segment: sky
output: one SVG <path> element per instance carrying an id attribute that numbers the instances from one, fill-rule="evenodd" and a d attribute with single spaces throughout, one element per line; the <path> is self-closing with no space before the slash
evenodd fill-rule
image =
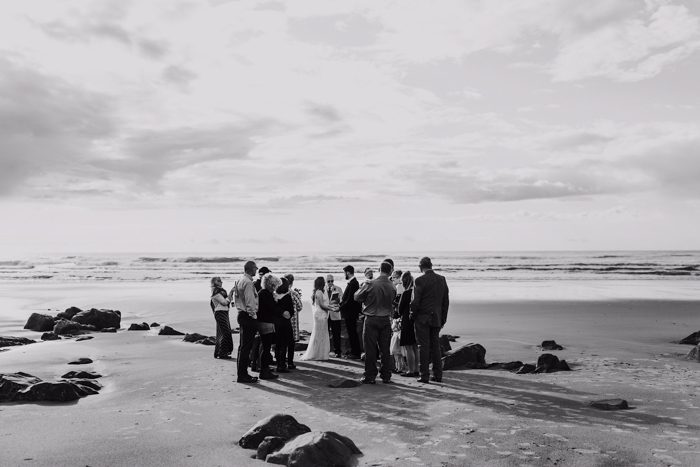
<path id="1" fill-rule="evenodd" d="M 123 0 L 5 1 L 0 19 L 0 257 L 45 252 L 137 252 L 182 251 L 228 253 L 476 251 L 656 249 L 700 249 L 700 2 L 673 0 L 586 0 L 328 1 Z"/>

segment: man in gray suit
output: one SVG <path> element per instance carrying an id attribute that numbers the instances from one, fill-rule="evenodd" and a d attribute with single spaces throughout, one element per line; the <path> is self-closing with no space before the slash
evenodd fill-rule
<path id="1" fill-rule="evenodd" d="M 442 374 L 441 353 L 439 343 L 439 332 L 446 322 L 449 305 L 449 291 L 445 277 L 435 273 L 430 258 L 424 256 L 419 263 L 419 267 L 423 275 L 415 279 L 413 297 L 410 307 L 410 315 L 414 321 L 415 334 L 417 339 L 420 377 L 418 381 L 424 383 L 429 383 L 429 364 L 432 359 L 433 375 L 432 381 L 442 382 Z"/>

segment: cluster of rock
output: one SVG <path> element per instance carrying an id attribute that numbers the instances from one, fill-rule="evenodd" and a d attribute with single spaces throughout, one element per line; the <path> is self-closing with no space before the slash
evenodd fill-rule
<path id="1" fill-rule="evenodd" d="M 700 330 L 689 335 L 680 341 L 679 340 L 679 344 L 691 345 L 696 346 L 686 355 L 685 359 L 692 361 L 700 362 Z"/>
<path id="2" fill-rule="evenodd" d="M 362 454 L 353 441 L 346 437 L 333 432 L 312 431 L 308 426 L 301 424 L 291 415 L 277 414 L 263 419 L 246 432 L 240 439 L 238 443 L 243 448 L 256 450 L 256 454 L 251 457 L 271 463 L 291 467 L 313 467 L 330 466 L 343 467 L 355 465 L 355 456 Z"/>
<path id="3" fill-rule="evenodd" d="M 85 372 L 70 372 L 63 375 L 60 381 L 46 381 L 24 372 L 18 372 L 9 374 L 0 374 L 0 402 L 40 402 L 44 401 L 55 402 L 70 402 L 90 395 L 97 394 L 102 387 L 95 379 L 102 376 L 98 374 Z"/>
<path id="4" fill-rule="evenodd" d="M 73 335 L 96 331 L 107 332 L 115 332 L 120 327 L 121 321 L 121 313 L 119 310 L 99 309 L 93 308 L 84 311 L 76 307 L 71 307 L 55 316 L 37 313 L 32 314 L 25 325 L 24 329 L 40 332 L 51 333 L 42 336 L 42 340 L 56 340 L 57 336 L 64 335 Z"/>
<path id="5" fill-rule="evenodd" d="M 0 348 L 25 345 L 35 343 L 36 341 L 26 338 L 22 337 L 4 336 L 0 336 Z"/>
<path id="6" fill-rule="evenodd" d="M 486 349 L 481 345 L 477 343 L 471 343 L 454 350 L 449 351 L 442 357 L 443 370 L 466 369 L 484 369 L 505 370 L 513 372 L 517 374 L 538 373 L 550 373 L 560 371 L 572 371 L 565 360 L 561 360 L 554 355 L 547 353 L 540 355 L 536 365 L 530 364 L 526 364 L 520 361 L 516 361 L 504 363 L 498 362 L 496 363 L 486 364 L 485 359 Z M 540 347 L 544 349 L 560 350 L 564 348 L 552 340 L 544 341 Z"/>

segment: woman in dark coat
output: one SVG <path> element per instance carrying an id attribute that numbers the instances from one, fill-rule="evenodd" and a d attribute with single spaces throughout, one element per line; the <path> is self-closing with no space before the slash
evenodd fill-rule
<path id="1" fill-rule="evenodd" d="M 289 351 L 290 346 L 294 347 L 294 334 L 291 319 L 295 312 L 295 305 L 289 289 L 289 281 L 285 278 L 281 278 L 281 284 L 277 289 L 277 303 L 282 313 L 278 321 L 275 325 L 276 331 L 276 348 L 275 352 L 278 372 L 286 373 L 290 369 L 296 368 L 293 362 L 294 351 Z"/>
<path id="2" fill-rule="evenodd" d="M 275 324 L 282 318 L 282 311 L 275 299 L 273 294 L 281 282 L 277 277 L 267 273 L 262 280 L 262 288 L 258 296 L 259 301 L 258 306 L 258 321 L 261 328 L 260 332 L 261 336 L 262 352 L 260 370 L 260 379 L 274 379 L 279 376 L 271 372 L 269 367 L 273 362 L 271 351 L 271 347 L 276 341 Z"/>
<path id="3" fill-rule="evenodd" d="M 408 370 L 400 375 L 407 377 L 415 377 L 419 376 L 418 360 L 417 353 L 417 342 L 414 329 L 414 321 L 409 317 L 410 311 L 410 304 L 412 299 L 414 282 L 411 272 L 406 271 L 401 278 L 404 291 L 401 295 L 398 307 L 398 312 L 401 318 L 401 327 L 400 344 L 406 356 Z"/>

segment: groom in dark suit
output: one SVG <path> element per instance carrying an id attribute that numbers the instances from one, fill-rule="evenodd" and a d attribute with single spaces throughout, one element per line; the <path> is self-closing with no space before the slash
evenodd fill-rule
<path id="1" fill-rule="evenodd" d="M 445 277 L 435 273 L 430 258 L 424 256 L 419 263 L 419 267 L 423 275 L 415 279 L 415 283 L 412 301 L 410 305 L 410 315 L 414 322 L 414 326 L 418 347 L 419 368 L 420 374 L 419 382 L 429 383 L 429 363 L 432 359 L 433 371 L 432 381 L 442 382 L 442 372 L 441 353 L 439 343 L 439 332 L 446 322 L 449 305 L 449 291 Z"/>
<path id="2" fill-rule="evenodd" d="M 359 284 L 357 280 L 354 276 L 355 271 L 353 265 L 346 265 L 343 269 L 347 283 L 340 305 L 341 316 L 345 322 L 349 340 L 350 350 L 347 357 L 358 360 L 361 356 L 361 350 L 357 328 L 357 321 L 361 311 L 361 303 L 355 301 L 354 295 L 359 289 Z"/>

